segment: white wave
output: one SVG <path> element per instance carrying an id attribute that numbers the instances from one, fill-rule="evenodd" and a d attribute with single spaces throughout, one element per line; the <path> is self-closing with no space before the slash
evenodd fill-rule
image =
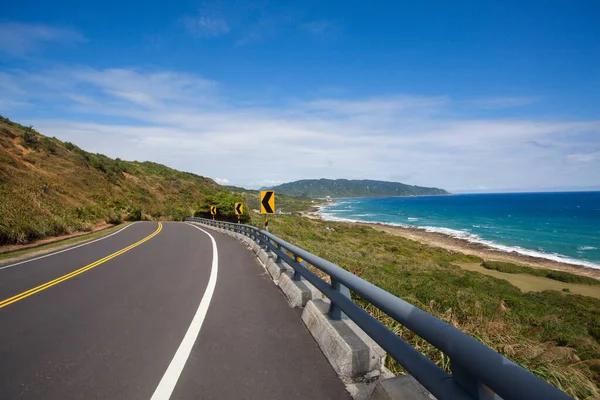
<path id="1" fill-rule="evenodd" d="M 420 218 L 412 217 L 408 217 L 407 220 L 412 221 L 418 221 L 419 219 Z"/>
<path id="2" fill-rule="evenodd" d="M 321 219 L 326 220 L 324 221 L 340 222 L 344 222 L 363 223 L 370 223 L 365 221 L 356 219 L 344 218 L 338 217 L 334 215 L 326 213 L 321 213 L 320 215 Z"/>
<path id="3" fill-rule="evenodd" d="M 473 243 L 478 243 L 494 249 L 509 253 L 515 252 L 523 255 L 550 260 L 563 263 L 573 264 L 595 269 L 600 269 L 600 264 L 588 261 L 570 258 L 561 254 L 553 253 L 549 253 L 539 250 L 526 249 L 519 246 L 509 246 L 500 244 L 493 241 L 484 239 L 477 235 L 466 231 L 440 227 L 430 226 L 416 226 L 398 223 L 391 223 L 344 218 L 329 214 L 322 213 L 320 217 L 324 220 L 338 222 L 351 222 L 358 223 L 377 224 L 397 227 L 421 229 L 430 232 L 434 232 L 444 234 L 448 236 L 464 240 Z"/>
<path id="4" fill-rule="evenodd" d="M 583 251 L 592 250 L 597 250 L 597 247 L 591 246 L 579 246 L 578 249 L 579 250 Z"/>
<path id="5" fill-rule="evenodd" d="M 551 260 L 564 263 L 574 264 L 596 269 L 600 269 L 600 264 L 595 263 L 583 260 L 575 259 L 556 253 L 549 253 L 542 251 L 523 248 L 519 246 L 509 246 L 500 244 L 490 240 L 483 239 L 478 235 L 463 231 L 446 228 L 434 227 L 427 226 L 422 228 L 427 231 L 432 232 L 436 232 L 445 234 L 449 236 L 465 240 L 474 243 L 479 243 L 498 250 L 510 253 L 515 252 L 523 255 Z"/>

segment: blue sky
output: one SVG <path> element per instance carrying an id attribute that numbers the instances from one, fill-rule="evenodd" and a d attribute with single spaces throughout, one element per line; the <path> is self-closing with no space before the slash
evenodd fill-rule
<path id="1" fill-rule="evenodd" d="M 22 0 L 4 8 L 0 23 L 0 113 L 20 123 L 34 125 L 40 132 L 79 144 L 86 149 L 129 160 L 150 160 L 240 186 L 253 187 L 306 178 L 370 178 L 442 187 L 454 191 L 546 190 L 600 187 L 600 5 L 598 1 L 437 1 L 408 2 L 306 1 L 173 1 L 163 4 L 139 1 L 47 2 Z"/>

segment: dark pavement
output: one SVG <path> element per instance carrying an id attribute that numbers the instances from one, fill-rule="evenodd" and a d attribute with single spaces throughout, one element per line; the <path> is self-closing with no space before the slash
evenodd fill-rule
<path id="1" fill-rule="evenodd" d="M 70 251 L 0 271 L 0 399 L 150 399 L 173 358 L 197 310 L 206 289 L 212 266 L 212 246 L 210 238 L 198 229 L 183 223 L 163 223 L 162 231 L 147 241 L 83 273 L 40 292 L 3 307 L 1 301 L 104 258 L 145 238 L 157 230 L 157 223 L 136 224 L 110 238 Z M 251 253 L 243 244 L 228 236 L 207 230 L 216 240 L 219 257 L 216 287 L 202 327 L 170 399 L 350 399 L 349 395 L 301 321 L 299 311 L 291 308 Z"/>

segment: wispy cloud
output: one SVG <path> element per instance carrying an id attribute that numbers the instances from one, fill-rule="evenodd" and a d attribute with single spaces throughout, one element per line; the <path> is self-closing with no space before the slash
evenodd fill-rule
<path id="1" fill-rule="evenodd" d="M 410 178 L 413 184 L 440 186 L 451 190 L 475 188 L 482 185 L 491 188 L 587 184 L 598 183 L 599 156 L 581 152 L 582 148 L 598 149 L 599 144 L 600 120 L 566 121 L 536 118 L 508 119 L 497 118 L 477 119 L 465 113 L 447 96 L 427 96 L 395 95 L 371 98 L 318 98 L 292 102 L 283 100 L 271 107 L 250 103 L 241 104 L 230 101 L 218 84 L 198 76 L 170 71 L 151 71 L 124 68 L 100 70 L 88 68 L 78 68 L 34 74 L 12 71 L 7 75 L 22 93 L 13 100 L 25 101 L 60 115 L 73 115 L 77 118 L 26 120 L 47 134 L 77 143 L 87 149 L 126 159 L 151 160 L 207 176 L 225 177 L 233 184 L 257 187 L 276 182 L 315 177 L 338 177 L 388 179 Z M 565 167 L 565 158 L 572 163 L 571 167 Z M 533 143 L 552 144 L 548 148 Z"/>
<path id="2" fill-rule="evenodd" d="M 14 22 L 0 22 L 0 50 L 11 55 L 21 56 L 39 49 L 45 43 L 74 43 L 86 41 L 84 36 L 77 31 L 69 28 L 57 27 L 41 24 Z"/>
<path id="3" fill-rule="evenodd" d="M 525 143 L 539 148 L 549 148 L 553 147 L 549 144 L 541 143 L 535 140 L 530 140 Z"/>
<path id="4" fill-rule="evenodd" d="M 184 23 L 187 31 L 192 35 L 198 37 L 204 37 L 206 38 L 222 36 L 230 32 L 230 27 L 224 19 L 216 18 L 205 16 L 200 16 L 196 18 L 188 17 L 184 17 Z"/>
<path id="5" fill-rule="evenodd" d="M 572 162 L 581 163 L 588 163 L 600 160 L 600 151 L 595 151 L 597 152 L 581 153 L 577 153 L 569 154 L 567 155 L 567 159 Z"/>
<path id="6" fill-rule="evenodd" d="M 542 99 L 539 97 L 534 97 L 531 96 L 527 97 L 492 97 L 477 99 L 470 102 L 472 104 L 480 108 L 485 109 L 499 109 L 512 108 L 526 106 L 539 102 Z"/>
<path id="7" fill-rule="evenodd" d="M 332 35 L 340 30 L 339 24 L 324 19 L 312 20 L 307 18 L 307 13 L 304 6 L 292 5 L 283 2 L 275 7 L 269 7 L 264 2 L 248 1 L 241 0 L 234 2 L 208 2 L 198 9 L 198 15 L 186 15 L 181 20 L 188 34 L 198 38 L 214 38 L 229 35 L 235 46 L 243 46 L 271 40 L 286 35 L 302 33 L 307 37 L 312 36 L 324 37 Z"/>
<path id="8" fill-rule="evenodd" d="M 330 21 L 324 20 L 315 20 L 317 21 L 312 21 L 301 24 L 300 28 L 312 34 L 317 35 L 323 35 L 331 31 L 334 25 Z"/>

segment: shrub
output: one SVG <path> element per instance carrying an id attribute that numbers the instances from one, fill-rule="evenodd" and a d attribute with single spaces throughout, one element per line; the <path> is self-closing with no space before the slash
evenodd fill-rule
<path id="1" fill-rule="evenodd" d="M 39 141 L 38 137 L 31 127 L 29 128 L 28 128 L 22 133 L 21 138 L 22 138 L 21 142 L 24 147 L 36 149 L 38 147 Z"/>
<path id="2" fill-rule="evenodd" d="M 142 211 L 140 207 L 136 207 L 133 211 L 131 211 L 127 219 L 130 221 L 141 221 L 142 219 Z"/>
<path id="3" fill-rule="evenodd" d="M 53 139 L 47 138 L 43 138 L 41 141 L 41 147 L 48 151 L 48 152 L 52 154 L 56 154 L 57 149 L 57 145 L 55 141 Z"/>

